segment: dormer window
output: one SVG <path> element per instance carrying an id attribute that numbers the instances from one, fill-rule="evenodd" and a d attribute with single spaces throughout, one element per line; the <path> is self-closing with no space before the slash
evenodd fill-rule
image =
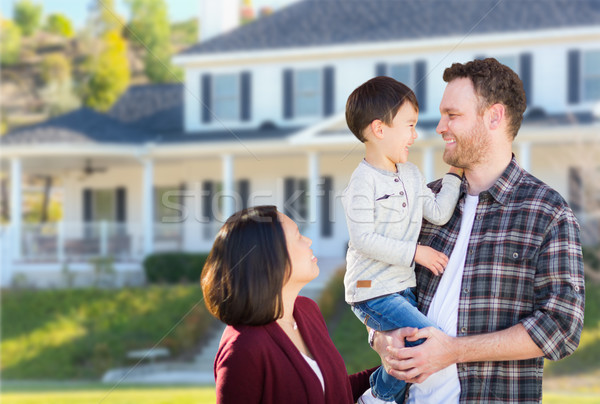
<path id="1" fill-rule="evenodd" d="M 305 70 L 299 70 L 295 72 L 294 83 L 294 115 L 297 117 L 308 117 L 321 115 L 322 108 L 321 101 L 322 97 L 321 92 L 322 87 L 321 80 L 321 71 L 317 69 L 309 69 Z"/>
<path id="2" fill-rule="evenodd" d="M 233 74 L 223 74 L 221 75 L 215 75 L 213 82 L 213 106 L 214 112 L 219 119 L 225 121 L 234 121 L 239 119 L 240 113 L 240 90 L 239 75 Z"/>
<path id="3" fill-rule="evenodd" d="M 403 83 L 412 89 L 415 86 L 413 74 L 413 66 L 410 64 L 393 64 L 389 66 L 389 76 Z"/>
<path id="4" fill-rule="evenodd" d="M 596 101 L 600 100 L 600 50 L 596 50 L 583 53 L 582 79 L 583 101 Z"/>
<path id="5" fill-rule="evenodd" d="M 422 113 L 427 111 L 427 74 L 426 61 L 422 60 L 409 63 L 378 63 L 375 67 L 375 76 L 389 76 L 403 83 L 412 89 L 415 93 L 419 103 L 420 112 Z"/>

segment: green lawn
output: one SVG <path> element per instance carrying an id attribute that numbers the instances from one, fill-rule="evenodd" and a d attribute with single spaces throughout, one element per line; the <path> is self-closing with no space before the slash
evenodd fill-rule
<path id="1" fill-rule="evenodd" d="M 79 383 L 75 384 L 55 382 L 42 382 L 38 383 L 3 383 L 0 399 L 3 404 L 142 404 L 215 404 L 215 392 L 213 387 L 171 386 L 159 387 L 137 386 L 121 386 L 111 392 L 111 387 L 97 383 Z M 600 404 L 600 393 L 587 392 L 583 393 L 574 392 L 562 393 L 550 392 L 544 394 L 543 404 Z"/>

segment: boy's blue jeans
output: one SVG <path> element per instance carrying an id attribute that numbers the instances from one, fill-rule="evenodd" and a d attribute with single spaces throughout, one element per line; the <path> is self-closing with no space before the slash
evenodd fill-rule
<path id="1" fill-rule="evenodd" d="M 351 305 L 352 310 L 359 319 L 367 326 L 378 331 L 387 331 L 405 327 L 423 328 L 436 325 L 417 309 L 416 298 L 414 294 L 415 288 L 408 288 L 403 291 Z M 404 402 L 406 383 L 387 374 L 382 365 L 370 376 L 370 382 L 373 394 L 378 398 L 386 401 Z M 422 344 L 426 339 L 422 339 L 415 341 L 405 341 L 405 346 L 414 346 Z"/>

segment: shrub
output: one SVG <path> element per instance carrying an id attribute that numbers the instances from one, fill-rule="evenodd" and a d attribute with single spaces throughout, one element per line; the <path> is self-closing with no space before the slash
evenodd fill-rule
<path id="1" fill-rule="evenodd" d="M 150 255 L 145 259 L 143 264 L 147 280 L 151 283 L 164 283 L 199 282 L 200 276 L 208 255 L 209 254 L 198 254 L 173 252 L 171 253 L 162 253 Z"/>

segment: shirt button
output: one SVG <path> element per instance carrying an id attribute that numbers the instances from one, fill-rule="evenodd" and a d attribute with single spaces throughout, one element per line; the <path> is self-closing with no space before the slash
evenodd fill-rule
<path id="1" fill-rule="evenodd" d="M 519 254 L 516 252 L 513 253 L 513 258 L 516 259 L 519 257 Z"/>
<path id="2" fill-rule="evenodd" d="M 481 214 L 477 216 L 477 220 L 482 220 L 482 215 Z"/>
<path id="3" fill-rule="evenodd" d="M 399 178 L 396 177 L 394 180 L 395 182 L 399 182 L 400 181 Z"/>
<path id="4" fill-rule="evenodd" d="M 574 286 L 574 289 L 577 293 L 580 289 L 579 286 Z"/>
<path id="5" fill-rule="evenodd" d="M 467 332 L 467 328 L 465 327 L 463 327 L 460 329 L 461 333 L 465 333 Z"/>
<path id="6" fill-rule="evenodd" d="M 474 250 L 472 247 L 469 251 L 470 256 L 471 255 L 474 254 Z"/>
<path id="7" fill-rule="evenodd" d="M 466 295 L 467 294 L 469 293 L 469 288 L 464 288 L 463 291 Z"/>
<path id="8" fill-rule="evenodd" d="M 402 191 L 400 191 L 399 195 L 403 196 L 404 194 L 404 192 Z"/>
<path id="9" fill-rule="evenodd" d="M 402 203 L 402 207 L 406 207 L 406 203 Z"/>

